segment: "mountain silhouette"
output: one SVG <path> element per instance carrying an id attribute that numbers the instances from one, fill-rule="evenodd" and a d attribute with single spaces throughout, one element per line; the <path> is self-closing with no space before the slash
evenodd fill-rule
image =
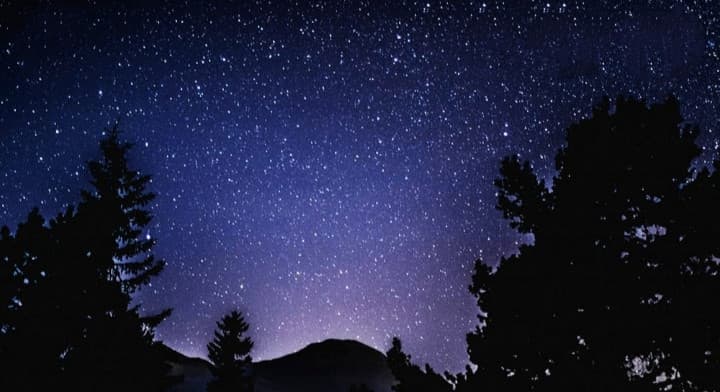
<path id="1" fill-rule="evenodd" d="M 255 392 L 303 392 L 307 391 L 320 392 L 348 392 L 353 385 L 358 386 L 363 384 L 375 392 L 390 392 L 394 379 L 387 365 L 387 361 L 384 354 L 362 343 L 352 340 L 329 339 L 319 343 L 313 343 L 294 353 L 275 359 L 252 363 L 252 371 L 255 377 Z M 171 375 L 181 377 L 183 381 L 171 388 L 170 392 L 196 392 L 205 391 L 206 384 L 211 379 L 210 364 L 203 359 L 187 357 L 165 346 L 163 352 L 167 362 L 172 365 Z"/>

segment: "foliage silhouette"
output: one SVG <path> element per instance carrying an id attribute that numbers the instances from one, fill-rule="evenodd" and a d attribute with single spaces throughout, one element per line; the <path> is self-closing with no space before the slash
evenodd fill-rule
<path id="1" fill-rule="evenodd" d="M 37 209 L 33 209 L 25 222 L 19 224 L 14 237 L 6 226 L 2 230 L 2 249 L 3 275 L 3 281 L 9 285 L 3 288 L 3 304 L 8 306 L 3 308 L 2 331 L 0 336 L 1 364 L 4 374 L 0 382 L 3 390 L 34 390 L 43 388 L 46 382 L 56 383 L 60 376 L 60 356 L 69 344 L 71 325 L 78 320 L 75 314 L 64 314 L 61 304 L 57 299 L 63 294 L 57 278 L 57 270 L 45 268 L 55 266 L 48 261 L 55 252 L 55 248 L 51 230 Z M 40 290 L 55 295 L 46 301 Z"/>
<path id="2" fill-rule="evenodd" d="M 498 207 L 516 230 L 532 235 L 532 244 L 522 245 L 517 254 L 502 259 L 495 270 L 478 260 L 469 290 L 478 298 L 480 326 L 468 336 L 468 352 L 477 369 L 467 375 L 471 388 L 495 391 L 543 391 L 572 390 L 593 391 L 636 390 L 719 390 L 720 321 L 711 301 L 720 295 L 718 264 L 720 253 L 720 174 L 715 161 L 715 171 L 694 169 L 693 162 L 701 152 L 695 142 L 699 130 L 682 122 L 678 102 L 673 98 L 651 107 L 639 100 L 618 98 L 613 105 L 606 99 L 593 109 L 593 116 L 569 127 L 566 144 L 556 156 L 557 173 L 551 187 L 538 179 L 531 165 L 512 156 L 503 160 L 498 181 Z"/>
<path id="3" fill-rule="evenodd" d="M 31 212 L 27 221 L 19 225 L 14 237 L 6 227 L 2 229 L 0 241 L 2 281 L 10 284 L 2 290 L 2 301 L 9 306 L 2 313 L 0 342 L 3 370 L 10 369 L 0 383 L 9 390 L 43 390 L 49 387 L 82 391 L 102 390 L 111 391 L 140 390 L 161 391 L 169 384 L 168 371 L 154 338 L 154 328 L 170 311 L 144 317 L 139 316 L 139 305 L 132 305 L 131 294 L 160 272 L 164 263 L 152 259 L 151 249 L 155 241 L 141 236 L 151 217 L 145 206 L 154 196 L 144 190 L 150 178 L 128 168 L 127 154 L 132 145 L 120 142 L 116 124 L 101 142 L 102 160 L 88 163 L 94 187 L 94 192 L 83 192 L 83 199 L 76 210 L 70 207 L 47 224 L 36 208 Z"/>
<path id="4" fill-rule="evenodd" d="M 209 358 L 213 365 L 211 369 L 214 379 L 209 382 L 207 388 L 208 392 L 243 391 L 250 391 L 254 390 L 253 379 L 249 372 L 252 359 L 249 354 L 254 344 L 250 337 L 246 336 L 249 326 L 239 311 L 232 311 L 217 322 L 217 329 L 214 334 L 214 339 L 207 345 Z"/>
<path id="5" fill-rule="evenodd" d="M 396 380 L 396 384 L 391 388 L 396 392 L 426 391 L 431 392 L 441 392 L 450 391 L 454 388 L 451 383 L 433 370 L 427 363 L 424 371 L 411 362 L 411 356 L 402 351 L 402 344 L 400 338 L 394 337 L 392 340 L 392 345 L 386 354 L 388 365 Z"/>

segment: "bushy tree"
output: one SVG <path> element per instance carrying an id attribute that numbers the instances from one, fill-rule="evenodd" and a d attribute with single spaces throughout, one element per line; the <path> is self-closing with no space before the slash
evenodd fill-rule
<path id="1" fill-rule="evenodd" d="M 56 383 L 60 376 L 61 353 L 69 346 L 69 342 L 72 338 L 70 324 L 78 318 L 73 314 L 65 314 L 59 300 L 63 293 L 50 259 L 55 253 L 56 249 L 51 230 L 46 225 L 45 220 L 37 209 L 32 209 L 25 222 L 20 223 L 13 236 L 7 227 L 2 228 L 2 242 L 3 304 L 0 337 L 0 364 L 4 370 L 0 382 L 0 389 L 13 390 L 31 390 L 44 388 L 47 382 Z M 46 298 L 40 292 L 53 293 L 54 297 Z"/>
<path id="2" fill-rule="evenodd" d="M 531 164 L 512 156 L 503 160 L 498 181 L 498 207 L 514 228 L 533 237 L 533 243 L 521 246 L 518 253 L 502 259 L 495 270 L 478 261 L 470 288 L 481 310 L 479 328 L 468 336 L 468 352 L 477 369 L 470 377 L 474 387 L 493 391 L 566 390 L 598 391 L 633 390 L 720 390 L 718 378 L 720 351 L 720 320 L 713 301 L 720 296 L 718 265 L 720 254 L 720 172 L 706 169 L 696 170 L 693 162 L 701 152 L 695 142 L 699 130 L 683 122 L 676 99 L 650 106 L 638 100 L 620 98 L 612 104 L 606 99 L 595 108 L 591 117 L 571 126 L 567 131 L 567 143 L 556 156 L 556 174 L 551 187 L 538 178 Z"/>
<path id="3" fill-rule="evenodd" d="M 419 366 L 412 363 L 411 356 L 403 352 L 402 347 L 402 341 L 395 336 L 392 340 L 392 345 L 386 354 L 388 365 L 396 381 L 392 388 L 396 392 L 412 392 L 417 391 L 440 392 L 450 392 L 453 388 L 452 384 L 442 376 L 434 371 L 430 365 L 426 363 L 424 372 Z"/>
<path id="4" fill-rule="evenodd" d="M 214 378 L 208 384 L 207 388 L 208 392 L 219 392 L 232 391 L 237 392 L 252 391 L 254 387 L 250 366 L 252 362 L 250 354 L 254 344 L 250 337 L 246 335 L 250 327 L 240 312 L 232 311 L 217 322 L 217 329 L 214 333 L 214 339 L 207 345 L 208 351 L 208 357 L 213 365 L 211 369 Z"/>

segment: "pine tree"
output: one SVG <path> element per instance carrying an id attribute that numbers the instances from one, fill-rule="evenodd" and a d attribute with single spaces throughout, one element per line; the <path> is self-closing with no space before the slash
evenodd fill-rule
<path id="1" fill-rule="evenodd" d="M 162 271 L 165 262 L 155 259 L 151 251 L 156 241 L 145 234 L 152 217 L 147 208 L 156 195 L 145 190 L 151 178 L 129 167 L 128 156 L 133 144 L 120 141 L 118 125 L 114 124 L 100 144 L 102 159 L 88 163 L 94 191 L 83 191 L 77 214 L 56 219 L 74 235 L 64 240 L 70 244 L 74 239 L 81 238 L 72 249 L 80 249 L 94 273 L 86 282 L 83 301 L 90 316 L 83 328 L 83 338 L 68 355 L 67 376 L 69 381 L 86 390 L 135 390 L 158 391 L 166 387 L 169 381 L 167 374 L 169 368 L 163 361 L 154 338 L 154 328 L 170 314 L 169 310 L 148 316 L 140 316 L 139 305 L 133 305 L 131 295 Z"/>
<path id="2" fill-rule="evenodd" d="M 214 379 L 208 383 L 207 392 L 223 392 L 227 391 L 242 392 L 248 392 L 254 390 L 253 380 L 250 374 L 250 366 L 253 360 L 249 354 L 254 344 L 250 337 L 244 335 L 249 331 L 249 326 L 239 311 L 232 311 L 217 322 L 217 329 L 214 334 L 214 338 L 208 345 L 208 356 L 213 365 L 211 369 Z"/>
<path id="3" fill-rule="evenodd" d="M 99 236 L 105 237 L 100 249 L 111 255 L 106 259 L 113 262 L 109 278 L 121 283 L 123 292 L 131 294 L 148 283 L 151 278 L 158 275 L 164 267 L 164 261 L 155 259 L 151 251 L 157 240 L 143 234 L 153 217 L 146 207 L 155 199 L 155 194 L 145 190 L 152 178 L 130 168 L 127 156 L 133 145 L 129 143 L 120 141 L 117 122 L 109 131 L 100 144 L 102 155 L 101 160 L 88 162 L 88 167 L 92 178 L 91 182 L 95 191 L 82 193 L 83 201 L 80 206 L 80 212 L 96 218 L 92 221 Z"/>

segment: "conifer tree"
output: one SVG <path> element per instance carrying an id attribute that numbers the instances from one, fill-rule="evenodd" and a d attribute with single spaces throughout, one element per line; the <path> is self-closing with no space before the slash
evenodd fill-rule
<path id="1" fill-rule="evenodd" d="M 110 254 L 108 260 L 114 263 L 110 270 L 110 278 L 121 283 L 123 292 L 131 294 L 147 283 L 161 272 L 164 266 L 164 261 L 155 259 L 151 251 L 157 240 L 147 235 L 147 228 L 152 218 L 147 206 L 155 199 L 155 194 L 145 189 L 152 178 L 130 168 L 127 156 L 133 145 L 120 140 L 117 122 L 108 132 L 106 136 L 100 143 L 102 155 L 100 160 L 88 162 L 88 168 L 92 177 L 91 183 L 94 187 L 93 191 L 82 192 L 83 201 L 80 206 L 80 212 L 94 218 L 93 224 L 99 236 L 105 237 L 98 249 Z"/>
<path id="2" fill-rule="evenodd" d="M 208 392 L 224 392 L 228 391 L 243 392 L 248 392 L 254 389 L 250 366 L 252 362 L 250 354 L 254 344 L 250 337 L 246 335 L 249 329 L 249 325 L 244 319 L 241 313 L 237 311 L 232 311 L 217 322 L 217 329 L 214 334 L 213 340 L 207 345 L 209 358 L 213 365 L 211 369 L 214 379 L 209 382 L 207 388 Z"/>
<path id="3" fill-rule="evenodd" d="M 147 207 L 156 195 L 145 190 L 151 177 L 130 168 L 128 156 L 133 144 L 121 142 L 117 123 L 100 143 L 101 160 L 87 162 L 94 190 L 83 192 L 77 214 L 64 217 L 61 223 L 73 233 L 73 238 L 82 238 L 76 245 L 91 266 L 94 274 L 86 283 L 85 298 L 86 310 L 91 315 L 85 325 L 83 338 L 68 356 L 67 376 L 88 390 L 137 390 L 158 391 L 166 387 L 169 381 L 167 374 L 169 368 L 163 361 L 154 338 L 154 328 L 170 314 L 169 310 L 148 316 L 140 316 L 138 304 L 133 304 L 131 295 L 162 271 L 165 262 L 155 259 L 151 251 L 156 241 L 145 233 L 152 217 Z M 92 374 L 83 376 L 88 369 L 92 369 Z M 71 242 L 72 238 L 66 238 L 66 242 Z"/>
<path id="4" fill-rule="evenodd" d="M 93 180 L 94 192 L 83 192 L 83 201 L 77 210 L 71 207 L 47 223 L 36 208 L 12 235 L 7 227 L 0 231 L 0 270 L 3 286 L 0 290 L 4 307 L 0 313 L 0 364 L 4 374 L 0 379 L 0 390 L 33 390 L 65 389 L 80 391 L 125 391 L 129 390 L 162 391 L 171 379 L 166 377 L 169 368 L 164 362 L 154 340 L 154 326 L 170 313 L 166 311 L 150 316 L 140 316 L 138 305 L 132 305 L 131 294 L 160 272 L 163 263 L 154 260 L 150 252 L 155 240 L 141 236 L 151 217 L 146 207 L 154 196 L 144 190 L 150 178 L 128 168 L 127 154 L 131 146 L 120 141 L 116 125 L 101 142 L 102 159 L 88 164 Z"/>

